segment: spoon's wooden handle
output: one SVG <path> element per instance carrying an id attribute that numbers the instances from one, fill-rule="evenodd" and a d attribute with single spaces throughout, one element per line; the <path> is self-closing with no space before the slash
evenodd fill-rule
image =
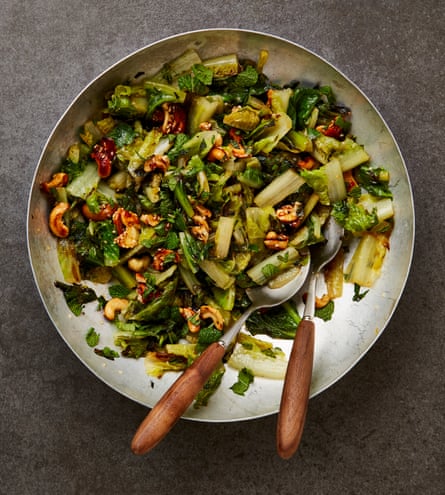
<path id="1" fill-rule="evenodd" d="M 284 459 L 290 458 L 295 452 L 299 445 L 303 431 L 308 404 L 310 387 L 312 375 L 314 348 L 314 322 L 309 319 L 303 319 L 299 324 L 289 360 L 285 379 L 277 425 L 277 450 L 279 455 Z"/>
<path id="2" fill-rule="evenodd" d="M 214 370 L 223 357 L 225 352 L 225 347 L 216 341 L 208 347 L 200 356 L 173 384 L 162 397 L 149 413 L 139 427 L 133 438 L 131 446 L 132 450 L 135 454 L 143 454 L 156 446 L 167 434 L 190 405 L 198 393 L 203 387 Z"/>

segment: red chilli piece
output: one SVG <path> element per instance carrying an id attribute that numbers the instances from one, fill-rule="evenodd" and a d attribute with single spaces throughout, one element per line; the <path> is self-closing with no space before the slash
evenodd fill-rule
<path id="1" fill-rule="evenodd" d="M 339 125 L 334 122 L 336 121 L 333 121 L 329 123 L 329 125 L 324 129 L 320 131 L 326 136 L 331 137 L 336 139 L 340 139 L 343 135 L 343 130 Z"/>
<path id="2" fill-rule="evenodd" d="M 164 118 L 163 123 L 161 129 L 164 134 L 176 134 L 184 132 L 186 127 L 186 114 L 185 110 L 182 105 L 175 103 L 164 103 L 162 107 L 164 111 Z"/>
<path id="3" fill-rule="evenodd" d="M 104 137 L 98 143 L 94 145 L 93 150 L 91 156 L 96 162 L 98 166 L 98 173 L 101 178 L 106 178 L 110 176 L 112 168 L 112 163 L 116 155 L 116 147 L 113 139 Z"/>

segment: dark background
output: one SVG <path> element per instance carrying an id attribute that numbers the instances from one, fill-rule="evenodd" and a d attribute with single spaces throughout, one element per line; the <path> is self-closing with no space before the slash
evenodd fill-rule
<path id="1" fill-rule="evenodd" d="M 0 178 L 2 203 L 0 285 L 0 494 L 90 494 L 103 493 L 196 494 L 435 494 L 444 493 L 444 297 L 444 137 L 444 53 L 445 27 L 444 4 L 440 0 L 412 1 L 248 1 L 200 2 L 145 1 L 3 0 L 0 6 Z M 275 452 L 275 416 L 243 423 L 211 424 L 181 421 L 161 445 L 146 457 L 134 457 L 129 447 L 133 432 L 146 412 L 143 407 L 117 394 L 92 375 L 73 355 L 54 329 L 37 294 L 28 259 L 25 233 L 27 200 L 35 167 L 47 137 L 66 107 L 91 79 L 124 56 L 158 39 L 185 31 L 212 27 L 248 28 L 288 38 L 321 55 L 352 79 L 380 110 L 401 147 L 411 179 L 416 207 L 416 243 L 411 273 L 397 311 L 376 345 L 346 377 L 310 402 L 310 411 L 300 450 L 290 461 L 282 461 Z"/>

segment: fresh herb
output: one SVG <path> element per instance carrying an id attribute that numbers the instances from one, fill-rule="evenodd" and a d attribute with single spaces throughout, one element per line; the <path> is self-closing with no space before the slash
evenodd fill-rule
<path id="1" fill-rule="evenodd" d="M 259 75 L 254 66 L 248 65 L 244 70 L 235 76 L 235 85 L 240 87 L 247 88 L 254 86 L 258 81 Z"/>
<path id="2" fill-rule="evenodd" d="M 357 234 L 369 230 L 379 223 L 375 212 L 374 211 L 370 213 L 361 205 L 356 202 L 353 198 L 348 198 L 344 200 L 334 203 L 332 213 L 332 215 L 338 223 L 344 227 L 348 231 Z"/>
<path id="3" fill-rule="evenodd" d="M 192 72 L 188 74 L 179 77 L 178 82 L 179 88 L 185 91 L 197 94 L 206 94 L 208 90 L 207 86 L 211 85 L 213 78 L 213 74 L 212 70 L 208 68 L 201 64 L 195 64 L 192 68 Z"/>
<path id="4" fill-rule="evenodd" d="M 252 335 L 263 334 L 271 336 L 272 338 L 289 339 L 293 339 L 295 335 L 296 330 L 301 319 L 296 309 L 292 303 L 288 302 L 281 306 L 267 310 L 262 310 L 254 312 L 249 318 L 246 323 L 246 327 Z"/>
<path id="5" fill-rule="evenodd" d="M 85 337 L 87 343 L 90 347 L 94 347 L 98 345 L 100 336 L 95 330 L 93 327 L 90 327 L 87 332 L 86 336 Z"/>
<path id="6" fill-rule="evenodd" d="M 207 405 L 211 397 L 216 391 L 220 385 L 225 372 L 225 368 L 222 364 L 213 372 L 208 380 L 196 397 L 193 406 L 196 409 Z"/>
<path id="7" fill-rule="evenodd" d="M 123 122 L 119 122 L 112 130 L 107 136 L 113 139 L 117 148 L 120 148 L 131 143 L 135 138 L 137 134 L 133 127 L 127 123 Z"/>
<path id="8" fill-rule="evenodd" d="M 334 301 L 330 300 L 328 304 L 321 308 L 317 308 L 315 311 L 315 316 L 325 321 L 327 321 L 331 320 L 334 312 L 335 306 Z"/>
<path id="9" fill-rule="evenodd" d="M 362 165 L 357 170 L 356 177 L 359 184 L 370 193 L 377 197 L 384 198 L 384 197 L 391 198 L 393 197 L 391 190 L 389 188 L 389 174 L 386 169 L 377 167 L 373 168 L 369 166 Z"/>
<path id="10" fill-rule="evenodd" d="M 267 264 L 261 269 L 263 276 L 267 279 L 268 279 L 272 278 L 280 273 L 280 271 L 279 267 L 273 264 Z"/>
<path id="11" fill-rule="evenodd" d="M 244 396 L 248 389 L 250 385 L 254 381 L 254 377 L 250 370 L 244 368 L 238 372 L 238 381 L 233 384 L 230 388 L 236 394 Z"/>
<path id="12" fill-rule="evenodd" d="M 215 328 L 213 324 L 202 328 L 199 333 L 198 340 L 198 344 L 200 349 L 202 349 L 213 343 L 218 341 L 221 337 L 221 331 Z"/>
<path id="13" fill-rule="evenodd" d="M 126 298 L 132 290 L 120 284 L 116 284 L 109 287 L 108 290 L 109 293 L 112 298 Z"/>
<path id="14" fill-rule="evenodd" d="M 85 305 L 90 302 L 97 300 L 97 296 L 94 290 L 84 285 L 76 284 L 69 285 L 59 281 L 56 281 L 55 284 L 56 287 L 62 290 L 64 297 L 69 308 L 75 316 L 80 316 L 82 312 Z"/>
<path id="15" fill-rule="evenodd" d="M 119 357 L 119 353 L 116 351 L 107 346 L 102 349 L 93 349 L 96 354 L 109 360 L 114 360 L 114 359 Z"/>
<path id="16" fill-rule="evenodd" d="M 355 283 L 354 286 L 354 294 L 352 299 L 354 302 L 358 302 L 362 300 L 367 294 L 369 291 L 369 289 L 362 292 L 361 291 L 361 287 L 359 284 Z"/>

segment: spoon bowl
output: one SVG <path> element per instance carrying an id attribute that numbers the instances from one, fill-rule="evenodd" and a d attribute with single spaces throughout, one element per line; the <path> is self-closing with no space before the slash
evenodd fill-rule
<path id="1" fill-rule="evenodd" d="M 277 306 L 292 298 L 304 284 L 309 272 L 310 265 L 309 255 L 295 277 L 281 287 L 273 288 L 266 285 L 259 287 L 247 289 L 247 294 L 252 303 L 240 317 L 221 338 L 220 340 L 209 345 L 193 363 L 170 387 L 144 419 L 133 438 L 131 449 L 136 454 L 144 454 L 156 446 L 167 434 L 193 401 L 196 396 L 205 384 L 232 344 L 248 317 L 257 309 Z"/>

